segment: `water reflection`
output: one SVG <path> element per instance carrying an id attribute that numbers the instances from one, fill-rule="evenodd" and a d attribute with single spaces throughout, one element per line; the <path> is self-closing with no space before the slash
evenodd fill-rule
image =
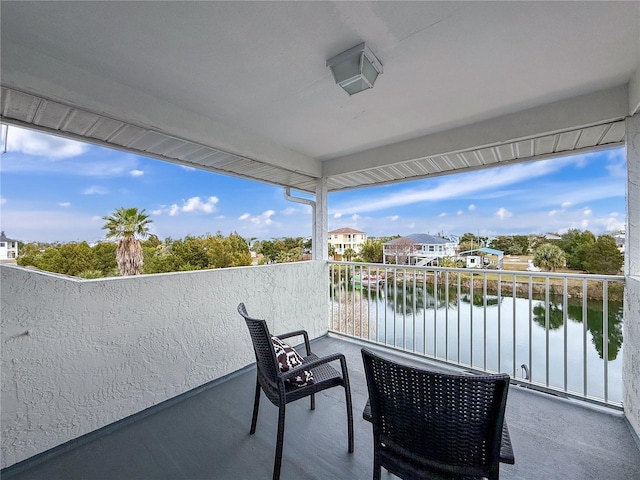
<path id="1" fill-rule="evenodd" d="M 531 371 L 532 381 L 600 397 L 607 387 L 610 401 L 621 401 L 621 365 L 623 304 L 619 301 L 608 301 L 605 318 L 602 299 L 583 302 L 580 298 L 568 298 L 565 313 L 563 298 L 551 295 L 547 304 L 544 296 L 500 295 L 480 286 L 452 285 L 447 289 L 443 283 L 434 284 L 432 273 L 416 279 L 389 280 L 382 286 L 362 286 L 346 279 L 332 284 L 330 293 L 339 316 L 348 333 L 357 332 L 367 338 L 392 346 L 421 353 L 441 359 L 492 371 L 504 371 L 521 378 L 520 364 L 526 364 Z M 366 323 L 360 319 L 361 314 L 367 317 Z M 605 355 L 607 359 L 606 376 L 604 361 Z M 603 342 L 606 335 L 606 352 Z"/>

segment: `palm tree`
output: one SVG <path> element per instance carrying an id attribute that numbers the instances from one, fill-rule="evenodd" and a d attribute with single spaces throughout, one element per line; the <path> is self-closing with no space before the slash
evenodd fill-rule
<path id="1" fill-rule="evenodd" d="M 565 266 L 566 262 L 566 257 L 564 251 L 559 247 L 549 243 L 545 243 L 536 249 L 533 261 L 534 265 L 540 267 L 544 270 L 549 271 L 554 271 Z"/>
<path id="2" fill-rule="evenodd" d="M 148 219 L 144 209 L 140 211 L 136 208 L 130 208 L 126 209 L 123 207 L 118 209 L 110 216 L 105 216 L 101 218 L 107 222 L 102 228 L 107 230 L 106 238 L 118 239 L 118 245 L 116 251 L 116 262 L 122 276 L 137 275 L 141 274 L 141 269 L 143 262 L 143 250 L 138 237 L 144 239 L 149 233 L 149 224 L 153 221 Z"/>

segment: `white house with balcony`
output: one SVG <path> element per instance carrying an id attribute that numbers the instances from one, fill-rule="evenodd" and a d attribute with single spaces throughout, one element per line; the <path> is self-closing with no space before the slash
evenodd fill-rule
<path id="1" fill-rule="evenodd" d="M 337 260 L 343 258 L 345 250 L 352 249 L 357 254 L 362 246 L 366 241 L 367 237 L 366 233 L 352 228 L 340 228 L 328 232 L 328 243 L 334 246 Z"/>
<path id="2" fill-rule="evenodd" d="M 17 258 L 19 253 L 18 240 L 11 239 L 6 236 L 4 231 L 0 231 L 0 260 L 12 260 Z"/>
<path id="3" fill-rule="evenodd" d="M 404 264 L 421 266 L 438 264 L 438 260 L 449 257 L 455 257 L 457 244 L 453 241 L 429 234 L 412 234 L 410 235 L 398 238 L 383 244 L 383 263 Z"/>

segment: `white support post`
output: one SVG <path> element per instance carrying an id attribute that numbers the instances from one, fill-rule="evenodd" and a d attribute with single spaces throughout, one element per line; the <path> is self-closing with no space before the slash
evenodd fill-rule
<path id="1" fill-rule="evenodd" d="M 328 261 L 328 196 L 327 181 L 324 177 L 318 179 L 316 185 L 316 200 L 315 217 L 313 239 L 313 260 L 319 260 Z"/>
<path id="2" fill-rule="evenodd" d="M 640 113 L 626 119 L 626 145 L 627 167 L 627 212 L 626 241 L 625 249 L 626 253 L 625 271 L 625 275 L 640 276 Z"/>

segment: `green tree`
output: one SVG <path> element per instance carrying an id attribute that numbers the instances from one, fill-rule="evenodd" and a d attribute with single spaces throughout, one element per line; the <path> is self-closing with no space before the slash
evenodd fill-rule
<path id="1" fill-rule="evenodd" d="M 108 276 L 112 275 L 114 271 L 117 271 L 116 254 L 117 245 L 112 242 L 100 242 L 92 247 L 96 261 L 96 269 L 100 270 L 104 276 Z"/>
<path id="2" fill-rule="evenodd" d="M 62 261 L 60 250 L 56 247 L 50 247 L 45 249 L 35 265 L 39 269 L 51 272 L 63 273 L 59 271 Z"/>
<path id="3" fill-rule="evenodd" d="M 554 271 L 566 265 L 566 259 L 564 251 L 556 245 L 545 243 L 536 249 L 533 261 L 534 265 L 539 267 L 544 270 L 549 271 Z"/>
<path id="4" fill-rule="evenodd" d="M 103 219 L 107 222 L 102 228 L 107 230 L 106 239 L 114 238 L 118 240 L 116 252 L 116 262 L 122 276 L 136 275 L 140 274 L 144 259 L 142 247 L 139 238 L 143 239 L 147 237 L 149 232 L 149 226 L 151 222 L 146 214 L 144 209 L 140 211 L 136 208 L 122 208 L 117 209 L 111 216 L 104 216 Z"/>
<path id="5" fill-rule="evenodd" d="M 561 239 L 555 242 L 566 254 L 567 267 L 578 270 L 585 270 L 584 263 L 587 258 L 587 252 L 596 241 L 596 239 L 593 233 L 587 230 L 583 232 L 577 229 L 571 229 L 561 236 Z"/>
<path id="6" fill-rule="evenodd" d="M 40 248 L 36 243 L 29 243 L 19 250 L 19 255 L 17 259 L 17 264 L 21 266 L 33 266 L 39 268 L 39 263 L 43 253 Z"/>
<path id="7" fill-rule="evenodd" d="M 219 231 L 215 236 L 209 235 L 203 240 L 205 242 L 209 268 L 222 268 L 238 266 L 245 266 L 251 264 L 251 256 L 247 242 L 241 236 L 234 232 L 225 238 Z"/>
<path id="8" fill-rule="evenodd" d="M 346 248 L 343 253 L 343 256 L 346 261 L 351 261 L 352 259 L 356 254 L 356 252 L 351 248 Z"/>
<path id="9" fill-rule="evenodd" d="M 381 241 L 376 239 L 368 238 L 365 242 L 360 249 L 359 255 L 365 262 L 374 263 L 383 263 L 383 245 Z"/>
<path id="10" fill-rule="evenodd" d="M 328 245 L 328 255 L 330 259 L 335 259 L 336 250 L 334 245 L 330 243 Z"/>
<path id="11" fill-rule="evenodd" d="M 584 254 L 585 258 L 582 263 L 583 269 L 590 273 L 597 274 L 605 274 L 614 275 L 619 273 L 624 263 L 624 255 L 618 250 L 615 239 L 611 236 L 607 235 L 601 235 L 595 242 L 584 249 Z"/>
<path id="12" fill-rule="evenodd" d="M 278 256 L 279 251 L 274 242 L 269 240 L 265 240 L 261 242 L 261 252 L 264 258 L 266 259 L 267 263 L 275 262 Z"/>
<path id="13" fill-rule="evenodd" d="M 511 236 L 499 236 L 490 241 L 489 247 L 498 250 L 500 250 L 506 253 L 510 250 L 513 240 Z"/>
<path id="14" fill-rule="evenodd" d="M 152 247 L 154 248 L 159 246 L 163 244 L 163 242 L 159 239 L 157 235 L 153 234 L 149 235 L 148 239 L 142 242 L 141 243 L 143 247 Z"/>
<path id="15" fill-rule="evenodd" d="M 84 271 L 91 270 L 95 270 L 97 266 L 96 258 L 93 251 L 86 241 L 77 243 L 75 242 L 64 244 L 57 248 L 60 254 L 57 258 L 59 263 L 54 266 L 56 272 L 68 275 L 77 276 Z"/>
<path id="16" fill-rule="evenodd" d="M 512 241 L 511 248 L 507 252 L 508 254 L 513 255 L 525 255 L 529 253 L 530 245 L 530 238 L 525 235 L 514 235 Z"/>
<path id="17" fill-rule="evenodd" d="M 174 241 L 171 247 L 173 254 L 178 257 L 179 261 L 178 264 L 182 266 L 188 264 L 196 270 L 209 268 L 209 259 L 207 251 L 207 246 L 205 240 L 200 237 L 188 236 L 183 239 Z"/>

